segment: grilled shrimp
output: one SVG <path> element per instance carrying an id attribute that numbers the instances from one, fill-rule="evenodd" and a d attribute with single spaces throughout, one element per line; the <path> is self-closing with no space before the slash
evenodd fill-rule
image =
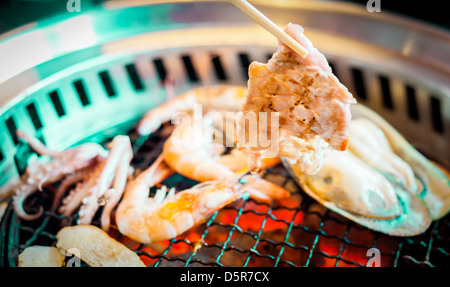
<path id="1" fill-rule="evenodd" d="M 190 90 L 175 97 L 173 97 L 159 106 L 147 112 L 138 124 L 137 130 L 140 135 L 147 135 L 152 133 L 160 127 L 162 123 L 170 121 L 173 115 L 177 112 L 185 112 L 189 113 L 193 112 L 195 105 L 200 103 L 204 112 L 213 111 L 238 112 L 242 103 L 244 102 L 245 96 L 247 90 L 246 87 L 240 86 L 218 85 L 217 86 L 203 87 Z"/>
<path id="2" fill-rule="evenodd" d="M 203 222 L 216 211 L 239 198 L 245 192 L 240 183 L 231 183 L 220 181 L 205 182 L 175 194 L 175 190 L 171 189 L 168 193 L 165 187 L 158 190 L 153 198 L 149 198 L 149 188 L 168 176 L 173 172 L 162 163 L 163 155 L 160 158 L 127 185 L 123 198 L 117 210 L 116 221 L 119 231 L 132 239 L 145 244 L 173 238 L 193 227 Z"/>
<path id="3" fill-rule="evenodd" d="M 247 171 L 247 164 L 248 160 L 244 153 L 234 149 L 230 153 L 225 155 L 221 155 L 225 149 L 221 143 L 215 143 L 212 141 L 213 129 L 204 127 L 201 133 L 192 124 L 183 124 L 176 129 L 165 143 L 163 148 L 164 160 L 172 169 L 186 177 L 202 182 L 211 181 L 223 181 L 234 182 L 239 174 Z M 246 186 L 247 191 L 253 199 L 265 202 L 269 202 L 273 199 L 287 198 L 290 194 L 287 190 L 277 185 L 263 179 L 259 179 Z M 280 158 L 264 158 L 262 161 L 262 170 L 280 163 Z"/>
<path id="4" fill-rule="evenodd" d="M 27 166 L 24 174 L 18 179 L 14 180 L 8 184 L 4 185 L 0 191 L 0 198 L 5 199 L 13 195 L 14 202 L 14 206 L 18 215 L 22 218 L 29 220 L 33 220 L 39 217 L 43 211 L 42 206 L 36 214 L 29 215 L 23 208 L 23 203 L 27 197 L 39 190 L 45 185 L 57 182 L 66 176 L 73 173 L 84 169 L 94 164 L 106 155 L 107 151 L 97 144 L 93 143 L 86 143 L 77 147 L 61 151 L 57 151 L 49 150 L 46 146 L 36 139 L 29 136 L 18 129 L 17 135 L 31 146 L 38 154 L 50 157 L 52 160 L 46 162 L 36 161 Z"/>

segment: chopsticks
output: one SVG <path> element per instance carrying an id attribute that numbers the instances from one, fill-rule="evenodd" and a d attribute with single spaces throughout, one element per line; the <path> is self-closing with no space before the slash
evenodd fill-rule
<path id="1" fill-rule="evenodd" d="M 230 2 L 253 19 L 256 22 L 290 48 L 304 58 L 308 55 L 308 51 L 290 36 L 269 19 L 259 11 L 253 6 L 245 0 L 230 0 Z"/>

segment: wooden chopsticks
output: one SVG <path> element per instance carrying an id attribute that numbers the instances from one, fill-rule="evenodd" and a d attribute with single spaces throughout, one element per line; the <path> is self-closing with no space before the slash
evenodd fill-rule
<path id="1" fill-rule="evenodd" d="M 245 0 L 230 0 L 230 2 L 253 19 L 256 22 L 290 48 L 304 58 L 308 55 L 308 51 L 290 36 L 269 19 L 263 14 L 259 11 L 253 6 Z"/>

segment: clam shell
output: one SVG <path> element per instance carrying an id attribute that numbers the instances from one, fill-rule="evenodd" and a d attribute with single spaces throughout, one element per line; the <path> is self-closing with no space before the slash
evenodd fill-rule
<path id="1" fill-rule="evenodd" d="M 336 151 L 332 151 L 324 160 L 322 168 L 316 173 L 311 175 L 304 173 L 298 163 L 291 165 L 291 168 L 299 178 L 304 187 L 311 189 L 318 200 L 333 202 L 338 207 L 352 213 L 375 219 L 392 219 L 398 217 L 401 213 L 401 206 L 396 194 L 396 190 L 385 177 L 360 159 L 347 151 L 342 152 Z"/>
<path id="2" fill-rule="evenodd" d="M 326 207 L 335 212 L 361 225 L 376 231 L 395 236 L 414 236 L 422 233 L 431 225 L 431 219 L 428 208 L 425 204 L 419 197 L 408 192 L 399 187 L 394 186 L 398 199 L 400 210 L 400 215 L 390 219 L 378 219 L 352 212 L 341 207 L 338 203 L 325 199 L 317 194 L 307 183 L 306 179 L 308 176 L 295 171 L 295 164 L 290 163 L 289 160 L 283 158 L 282 161 L 285 167 L 291 175 L 307 194 Z"/>
<path id="3" fill-rule="evenodd" d="M 362 160 L 385 175 L 391 180 L 402 186 L 403 188 L 417 194 L 418 188 L 413 170 L 406 162 L 393 152 L 388 140 L 378 126 L 371 121 L 364 118 L 360 117 L 352 119 L 350 129 L 350 140 L 348 150 Z"/>
<path id="4" fill-rule="evenodd" d="M 450 179 L 434 164 L 414 148 L 401 134 L 379 115 L 370 109 L 360 104 L 351 105 L 352 118 L 364 118 L 369 120 L 377 126 L 384 134 L 388 140 L 391 147 L 395 154 L 405 161 L 413 169 L 414 173 L 419 179 L 419 190 L 415 193 L 421 197 L 429 208 L 432 220 L 436 220 L 441 218 L 450 212 Z"/>

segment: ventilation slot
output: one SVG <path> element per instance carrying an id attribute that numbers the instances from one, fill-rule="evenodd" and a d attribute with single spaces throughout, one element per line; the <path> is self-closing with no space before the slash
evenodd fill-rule
<path id="1" fill-rule="evenodd" d="M 228 77 L 227 76 L 224 69 L 219 56 L 213 56 L 212 59 L 213 66 L 216 74 L 217 79 L 222 80 L 227 80 Z"/>
<path id="2" fill-rule="evenodd" d="M 194 67 L 190 56 L 186 55 L 184 56 L 182 56 L 182 60 L 185 67 L 186 72 L 188 75 L 189 80 L 192 82 L 196 82 L 198 81 L 198 77 Z"/>
<path id="3" fill-rule="evenodd" d="M 17 131 L 17 127 L 14 119 L 11 115 L 5 122 L 11 138 L 15 146 L 16 145 L 20 142 L 19 141 L 16 132 Z"/>
<path id="4" fill-rule="evenodd" d="M 160 80 L 163 81 L 166 79 L 167 75 L 167 71 L 164 64 L 163 60 L 159 58 L 155 59 L 154 58 L 153 63 L 154 65 L 157 73 Z"/>
<path id="5" fill-rule="evenodd" d="M 21 175 L 25 172 L 28 165 L 29 157 L 37 153 L 27 144 L 28 143 L 22 142 L 17 145 L 17 149 L 16 152 L 14 156 L 14 160 L 18 173 Z M 46 143 L 41 132 L 37 132 L 34 136 L 41 142 L 45 145 Z"/>
<path id="6" fill-rule="evenodd" d="M 1 148 L 0 149 L 0 161 L 1 163 L 4 159 L 4 155 Z"/>
<path id="7" fill-rule="evenodd" d="M 239 59 L 241 64 L 242 74 L 243 72 L 243 77 L 246 79 L 248 79 L 248 71 L 250 63 L 250 61 L 249 56 L 245 53 L 240 53 L 239 55 Z"/>
<path id="8" fill-rule="evenodd" d="M 66 113 L 66 112 L 63 104 L 59 95 L 57 91 L 56 90 L 51 92 L 50 91 L 49 95 L 54 108 L 59 118 L 67 114 Z"/>
<path id="9" fill-rule="evenodd" d="M 443 128 L 441 110 L 441 105 L 440 101 L 437 97 L 433 96 L 431 96 L 430 99 L 431 105 L 431 109 L 432 123 L 434 130 L 438 132 L 443 133 Z"/>
<path id="10" fill-rule="evenodd" d="M 85 86 L 82 80 L 76 80 L 78 81 L 74 81 L 73 84 L 75 88 L 79 99 L 83 107 L 90 105 L 91 103 L 87 93 L 86 90 Z"/>
<path id="11" fill-rule="evenodd" d="M 408 116 L 412 119 L 418 121 L 419 119 L 419 115 L 418 111 L 417 104 L 415 89 L 410 86 L 406 86 L 406 98 L 407 102 Z"/>
<path id="12" fill-rule="evenodd" d="M 102 71 L 98 74 L 100 78 L 104 88 L 107 95 L 107 96 L 111 98 L 116 96 L 117 94 L 116 90 L 113 83 L 112 79 L 108 71 Z"/>
<path id="13" fill-rule="evenodd" d="M 365 84 L 363 79 L 363 75 L 362 71 L 356 68 L 351 68 L 353 79 L 356 92 L 358 98 L 365 100 L 367 100 L 367 96 Z"/>
<path id="14" fill-rule="evenodd" d="M 381 87 L 382 95 L 382 99 L 383 105 L 387 108 L 391 110 L 395 109 L 394 108 L 391 95 L 389 79 L 384 76 L 379 76 L 379 79 Z"/>
<path id="15" fill-rule="evenodd" d="M 42 122 L 39 116 L 39 114 L 34 103 L 31 103 L 26 106 L 26 109 L 33 124 L 36 131 L 39 131 L 43 126 Z"/>
<path id="16" fill-rule="evenodd" d="M 140 91 L 144 90 L 144 86 L 142 81 L 138 73 L 135 65 L 133 64 L 129 64 L 125 66 L 127 72 L 130 80 L 133 86 L 134 90 L 139 91 Z"/>
<path id="17" fill-rule="evenodd" d="M 29 148 L 23 145 L 19 145 L 15 155 L 14 156 L 14 162 L 18 173 L 21 177 L 25 172 L 27 167 L 28 160 L 30 156 L 30 152 Z"/>

